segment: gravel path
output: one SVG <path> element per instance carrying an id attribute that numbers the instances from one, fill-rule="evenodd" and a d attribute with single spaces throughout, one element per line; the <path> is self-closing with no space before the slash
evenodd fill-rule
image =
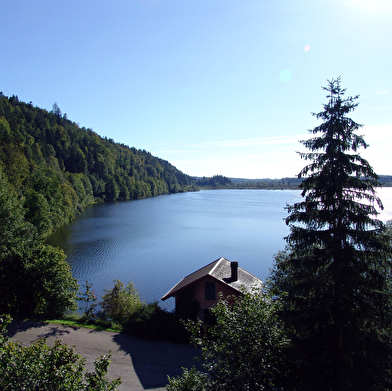
<path id="1" fill-rule="evenodd" d="M 75 346 L 77 352 L 86 359 L 86 369 L 92 372 L 95 358 L 110 351 L 112 355 L 107 377 L 111 380 L 121 376 L 122 383 L 118 390 L 125 391 L 164 390 L 167 383 L 167 375 L 176 376 L 182 373 L 181 367 L 199 366 L 200 362 L 194 359 L 200 351 L 191 346 L 170 343 L 145 340 L 123 334 L 105 331 L 100 331 L 78 327 L 71 327 L 59 325 L 27 321 L 14 322 L 8 328 L 8 334 L 15 341 L 20 342 L 24 345 L 28 345 L 40 338 L 46 338 L 49 346 L 53 346 L 55 340 L 58 339 L 71 346 Z"/>

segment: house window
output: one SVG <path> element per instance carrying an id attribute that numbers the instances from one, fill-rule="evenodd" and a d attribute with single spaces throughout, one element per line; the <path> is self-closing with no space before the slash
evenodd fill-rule
<path id="1" fill-rule="evenodd" d="M 215 298 L 215 282 L 205 282 L 205 299 L 208 300 L 214 300 Z"/>

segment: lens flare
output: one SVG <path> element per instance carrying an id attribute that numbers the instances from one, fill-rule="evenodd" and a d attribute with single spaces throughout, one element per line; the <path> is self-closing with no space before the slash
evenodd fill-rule
<path id="1" fill-rule="evenodd" d="M 304 51 L 307 52 L 310 50 L 310 45 L 306 45 L 304 48 Z"/>
<path id="2" fill-rule="evenodd" d="M 283 82 L 287 82 L 291 80 L 292 74 L 290 70 L 285 69 L 280 72 L 280 76 L 279 76 L 281 81 Z"/>

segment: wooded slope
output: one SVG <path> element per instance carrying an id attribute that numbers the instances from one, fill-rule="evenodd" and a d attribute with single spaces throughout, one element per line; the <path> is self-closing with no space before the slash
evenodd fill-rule
<path id="1" fill-rule="evenodd" d="M 177 169 L 167 161 L 154 157 L 148 152 L 116 143 L 111 139 L 101 137 L 91 129 L 87 129 L 67 119 L 66 114 L 62 114 L 56 103 L 51 112 L 20 101 L 15 95 L 9 98 L 0 93 L 0 168 L 23 201 L 26 211 L 26 220 L 34 224 L 42 235 L 48 234 L 71 219 L 87 205 L 97 201 L 129 200 L 189 190 L 193 179 Z"/>

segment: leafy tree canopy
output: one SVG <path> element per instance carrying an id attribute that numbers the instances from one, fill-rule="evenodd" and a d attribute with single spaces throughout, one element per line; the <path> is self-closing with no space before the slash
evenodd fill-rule
<path id="1" fill-rule="evenodd" d="M 63 251 L 45 244 L 39 236 L 35 227 L 24 219 L 25 210 L 19 197 L 0 169 L 0 220 L 2 224 L 2 229 L 0 237 L 0 312 L 9 313 L 15 315 L 28 316 L 44 314 L 48 316 L 60 316 L 70 309 L 76 308 L 75 300 L 78 286 L 71 273 Z"/>
<path id="2" fill-rule="evenodd" d="M 137 311 L 143 304 L 140 299 L 139 294 L 134 284 L 130 281 L 126 286 L 119 280 L 114 280 L 114 287 L 111 289 L 105 290 L 105 293 L 102 297 L 101 305 L 104 315 L 114 321 L 121 325 L 124 325 L 131 315 Z"/>
<path id="3" fill-rule="evenodd" d="M 233 187 L 233 182 L 228 178 L 221 175 L 214 175 L 214 176 L 210 178 L 204 177 L 196 182 L 196 186 L 197 185 L 201 187 L 216 188 Z"/>
<path id="4" fill-rule="evenodd" d="M 58 105 L 54 102 L 52 111 L 47 111 L 22 102 L 15 96 L 8 98 L 0 92 L 0 166 L 10 183 L 23 198 L 27 220 L 37 227 L 40 234 L 46 235 L 71 219 L 87 205 L 95 201 L 107 201 L 128 200 L 142 198 L 192 189 L 193 180 L 166 161 L 153 156 L 148 152 L 116 143 L 112 139 L 102 138 L 91 129 L 82 128 L 62 114 Z"/>
<path id="5" fill-rule="evenodd" d="M 289 345 L 289 341 L 284 332 L 282 323 L 277 314 L 280 307 L 280 300 L 274 300 L 266 293 L 256 291 L 251 294 L 247 293 L 243 297 L 220 299 L 211 312 L 216 319 L 215 326 L 205 326 L 201 321 L 188 323 L 188 327 L 192 331 L 194 344 L 202 347 L 203 373 L 193 368 L 189 370 L 185 369 L 181 377 L 177 378 L 170 378 L 167 390 L 183 391 L 188 390 L 231 390 L 235 391 L 246 390 L 277 390 L 281 384 L 282 374 L 284 370 L 284 362 L 281 356 L 282 350 Z"/>
<path id="6" fill-rule="evenodd" d="M 110 354 L 99 357 L 94 362 L 95 372 L 85 372 L 85 360 L 75 352 L 75 348 L 66 345 L 57 340 L 53 347 L 49 347 L 43 339 L 38 340 L 30 346 L 23 346 L 5 336 L 5 326 L 11 321 L 9 317 L 2 315 L 0 319 L 0 390 L 16 391 L 23 390 L 29 391 L 44 390 L 85 391 L 93 390 L 98 391 L 115 391 L 121 383 L 120 379 L 109 381 L 106 377 L 110 360 Z"/>

